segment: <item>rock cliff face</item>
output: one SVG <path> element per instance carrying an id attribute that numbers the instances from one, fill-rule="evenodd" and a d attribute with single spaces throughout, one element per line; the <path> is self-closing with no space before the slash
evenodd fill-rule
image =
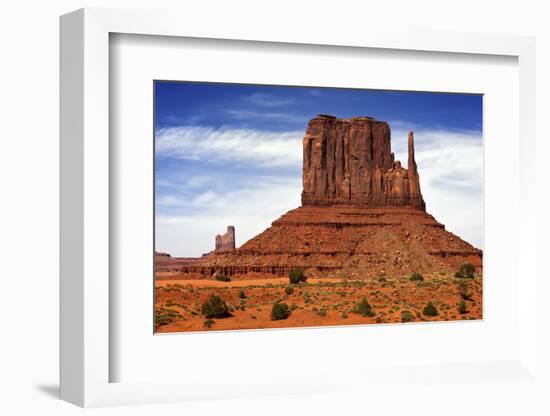
<path id="1" fill-rule="evenodd" d="M 341 119 L 328 115 L 319 115 L 309 122 L 303 142 L 303 182 L 302 205 L 319 206 L 346 205 L 372 207 L 384 207 L 388 206 L 409 207 L 425 210 L 425 205 L 420 189 L 420 185 L 414 153 L 414 137 L 412 131 L 408 135 L 408 167 L 404 169 L 391 151 L 391 132 L 387 123 L 368 117 L 358 117 L 347 119 Z"/>

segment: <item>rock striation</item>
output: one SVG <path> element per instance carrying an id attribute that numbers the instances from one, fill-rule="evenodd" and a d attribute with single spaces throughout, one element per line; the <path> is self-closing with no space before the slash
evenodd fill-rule
<path id="1" fill-rule="evenodd" d="M 309 121 L 303 141 L 303 182 L 302 205 L 318 206 L 347 205 L 371 207 L 381 207 L 392 206 L 403 207 L 408 206 L 425 211 L 425 204 L 420 189 L 420 182 L 415 159 L 413 131 L 408 134 L 408 169 L 403 168 L 400 161 L 396 160 L 391 150 L 391 131 L 387 123 L 368 117 L 357 117 L 346 119 L 339 119 L 330 115 L 319 115 Z"/>
<path id="2" fill-rule="evenodd" d="M 208 276 L 216 272 L 231 276 L 249 273 L 264 273 L 285 276 L 293 268 L 300 267 L 311 273 L 336 277 L 358 277 L 403 276 L 413 273 L 454 272 L 465 262 L 473 263 L 480 272 L 482 265 L 482 252 L 450 232 L 430 214 L 412 207 L 394 207 L 376 208 L 345 206 L 303 206 L 288 212 L 272 223 L 270 227 L 241 246 L 234 252 L 215 252 L 203 262 L 180 264 L 180 271 L 184 273 L 200 273 Z"/>

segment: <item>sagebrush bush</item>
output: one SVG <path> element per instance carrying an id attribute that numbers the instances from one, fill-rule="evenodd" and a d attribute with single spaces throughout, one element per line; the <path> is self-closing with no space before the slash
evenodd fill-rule
<path id="1" fill-rule="evenodd" d="M 462 299 L 465 300 L 471 300 L 471 295 L 469 291 L 469 287 L 467 282 L 465 281 L 461 281 L 458 286 L 459 293 Z"/>
<path id="2" fill-rule="evenodd" d="M 465 314 L 469 312 L 468 311 L 466 304 L 464 300 L 460 300 L 460 301 L 457 308 L 459 313 L 461 314 Z"/>
<path id="3" fill-rule="evenodd" d="M 474 278 L 475 274 L 475 266 L 469 263 L 465 263 L 460 267 L 459 271 L 455 273 L 455 277 L 458 278 Z"/>
<path id="4" fill-rule="evenodd" d="M 240 290 L 239 293 L 239 298 L 241 299 L 245 299 L 247 297 L 245 292 L 242 290 Z"/>
<path id="5" fill-rule="evenodd" d="M 305 276 L 304 271 L 302 268 L 293 268 L 289 273 L 289 280 L 291 284 L 298 284 L 302 282 L 306 282 L 307 281 L 307 277 Z"/>
<path id="6" fill-rule="evenodd" d="M 288 295 L 290 295 L 294 293 L 294 288 L 291 286 L 286 286 L 285 289 L 285 293 Z"/>
<path id="7" fill-rule="evenodd" d="M 290 309 L 286 303 L 282 302 L 276 302 L 275 304 L 274 302 L 271 312 L 271 320 L 281 320 L 285 319 L 289 317 L 291 313 Z"/>
<path id="8" fill-rule="evenodd" d="M 167 325 L 171 323 L 176 319 L 181 317 L 180 313 L 176 310 L 162 307 L 158 309 L 155 309 L 154 313 L 155 321 L 155 328 L 159 328 L 162 326 Z"/>
<path id="9" fill-rule="evenodd" d="M 371 317 L 375 315 L 372 309 L 372 307 L 366 298 L 364 298 L 359 302 L 357 303 L 353 311 L 354 312 L 361 315 L 362 316 L 367 317 Z"/>
<path id="10" fill-rule="evenodd" d="M 427 316 L 437 316 L 438 314 L 438 310 L 432 302 L 428 302 L 428 303 L 423 309 L 423 314 Z"/>
<path id="11" fill-rule="evenodd" d="M 224 300 L 220 297 L 212 293 L 203 303 L 201 309 L 202 314 L 207 318 L 221 318 L 229 316 L 229 309 L 227 305 Z"/>
<path id="12" fill-rule="evenodd" d="M 409 278 L 410 281 L 424 281 L 424 278 L 420 273 L 414 272 Z"/>
<path id="13" fill-rule="evenodd" d="M 226 282 L 227 282 L 231 281 L 230 277 L 225 275 L 216 275 L 215 279 L 219 281 Z"/>
<path id="14" fill-rule="evenodd" d="M 414 315 L 408 310 L 403 310 L 401 313 L 401 322 L 406 323 L 406 322 L 410 322 L 414 320 Z"/>

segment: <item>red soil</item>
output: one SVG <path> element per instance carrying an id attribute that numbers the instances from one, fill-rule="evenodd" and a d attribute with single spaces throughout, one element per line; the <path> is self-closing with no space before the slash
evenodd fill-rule
<path id="1" fill-rule="evenodd" d="M 293 285 L 293 294 L 284 293 L 289 279 L 281 278 L 246 279 L 228 282 L 221 282 L 213 280 L 156 280 L 156 308 L 159 314 L 171 313 L 174 317 L 168 324 L 156 326 L 157 332 L 164 332 L 302 327 L 404 322 L 403 311 L 409 311 L 410 322 L 482 319 L 482 278 L 468 279 L 457 279 L 449 275 L 434 274 L 426 277 L 424 282 L 411 282 L 407 277 L 389 278 L 382 282 L 377 279 L 352 280 L 338 279 L 311 279 L 305 284 Z M 232 316 L 213 320 L 211 328 L 205 326 L 205 318 L 201 313 L 201 305 L 212 293 L 220 296 L 230 308 Z M 283 320 L 271 320 L 272 305 L 278 301 L 284 302 L 293 309 L 290 316 Z M 354 306 L 365 297 L 371 305 L 375 316 L 365 317 L 353 312 Z M 431 301 L 438 310 L 438 316 L 425 316 L 422 309 Z M 458 313 L 458 303 L 463 300 L 467 309 L 467 313 Z M 246 297 L 240 298 L 241 290 Z M 460 284 L 467 286 L 460 290 Z"/>

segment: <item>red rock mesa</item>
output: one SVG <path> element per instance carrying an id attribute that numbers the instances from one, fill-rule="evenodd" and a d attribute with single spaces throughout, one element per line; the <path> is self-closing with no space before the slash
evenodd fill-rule
<path id="1" fill-rule="evenodd" d="M 420 178 L 416 165 L 413 133 L 396 140 L 408 140 L 408 161 L 406 170 L 391 152 L 391 132 L 388 124 L 369 117 L 342 119 L 320 114 L 309 122 L 303 142 L 303 179 L 302 206 L 288 212 L 272 223 L 270 227 L 235 250 L 218 250 L 218 237 L 221 248 L 229 239 L 218 235 L 214 252 L 194 261 L 183 259 L 170 261 L 171 270 L 177 263 L 177 269 L 182 273 L 202 274 L 205 278 L 216 272 L 236 276 L 252 273 L 265 273 L 285 275 L 294 267 L 302 267 L 311 275 L 345 277 L 403 276 L 412 273 L 455 272 L 464 262 L 470 262 L 480 270 L 482 266 L 482 252 L 450 232 L 431 215 L 426 212 L 426 205 L 421 193 Z M 168 270 L 162 267 L 163 262 L 156 262 L 158 271 Z M 458 210 L 461 201 L 456 201 Z"/>
<path id="2" fill-rule="evenodd" d="M 342 205 L 374 207 L 396 206 L 401 207 L 408 206 L 424 210 L 425 204 L 420 191 L 420 184 L 414 152 L 414 137 L 412 131 L 408 135 L 408 168 L 404 169 L 391 151 L 390 129 L 387 123 L 375 120 L 369 117 L 359 117 L 348 119 L 338 119 L 334 116 L 320 115 L 310 121 L 303 142 L 303 181 L 302 206 L 319 206 Z"/>

